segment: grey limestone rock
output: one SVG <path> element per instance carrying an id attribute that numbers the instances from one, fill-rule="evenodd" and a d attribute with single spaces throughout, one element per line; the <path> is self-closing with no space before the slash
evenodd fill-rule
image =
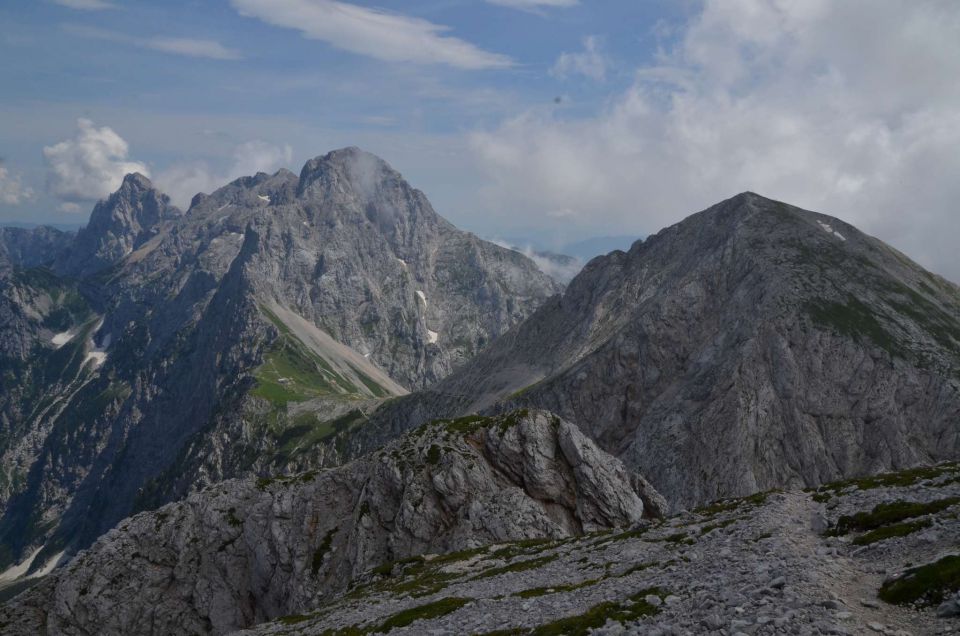
<path id="1" fill-rule="evenodd" d="M 36 269 L 25 247 L 12 267 L 0 270 L 0 357 L 4 378 L 0 396 L 0 570 L 29 559 L 34 572 L 88 544 L 133 511 L 153 508 L 225 478 L 293 471 L 342 463 L 350 450 L 345 435 L 361 426 L 376 403 L 435 382 L 525 317 L 560 288 L 524 256 L 456 229 L 433 210 L 426 198 L 383 160 L 349 147 L 309 161 L 299 176 L 287 170 L 241 178 L 210 194 L 199 194 L 183 214 L 142 175 L 128 175 L 118 191 L 96 205 L 89 223 L 54 260 L 52 271 Z"/>
<path id="2" fill-rule="evenodd" d="M 686 506 L 773 488 L 812 486 L 829 480 L 956 458 L 960 450 L 960 288 L 918 266 L 896 250 L 837 219 L 744 192 L 620 251 L 593 259 L 560 295 L 437 385 L 381 408 L 367 444 L 428 418 L 527 406 L 548 409 L 581 426 L 599 445 L 648 478 L 672 505 Z"/>
<path id="3" fill-rule="evenodd" d="M 561 539 L 639 522 L 645 509 L 621 463 L 601 451 L 575 427 L 545 412 L 519 412 L 498 417 L 429 424 L 370 456 L 339 468 L 282 479 L 227 481 L 168 506 L 127 519 L 36 588 L 25 593 L 0 614 L 7 634 L 28 633 L 40 620 L 49 634 L 118 634 L 221 633 L 309 610 L 341 594 L 376 567 L 381 576 L 417 557 L 474 549 L 488 544 L 529 539 Z M 22 622 L 10 620 L 15 612 Z"/>

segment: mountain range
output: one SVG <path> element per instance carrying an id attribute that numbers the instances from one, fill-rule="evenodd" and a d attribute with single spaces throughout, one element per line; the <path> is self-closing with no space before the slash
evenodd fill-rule
<path id="1" fill-rule="evenodd" d="M 314 443 L 324 442 L 330 457 L 310 455 L 304 463 L 336 462 L 344 432 L 361 424 L 374 404 L 436 381 L 530 313 L 560 288 L 523 256 L 460 231 L 434 212 L 426 198 L 380 159 L 351 147 L 308 161 L 299 176 L 287 171 L 239 179 L 211 194 L 196 196 L 187 212 L 180 211 L 142 175 L 127 175 L 118 191 L 95 206 L 89 224 L 73 238 L 52 230 L 3 230 L 3 297 L 1 310 L 4 389 L 0 394 L 0 568 L 34 555 L 33 570 L 85 546 L 131 512 L 177 498 L 206 484 L 250 471 L 295 470 Z"/>
<path id="2" fill-rule="evenodd" d="M 666 522 L 675 531 L 651 541 L 688 545 L 686 525 L 734 524 L 739 539 L 791 514 L 832 515 L 808 489 L 888 471 L 905 471 L 960 457 L 960 288 L 841 220 L 746 191 L 629 246 L 592 259 L 571 281 L 554 281 L 528 256 L 457 229 L 381 158 L 347 147 L 308 161 L 298 175 L 286 170 L 240 178 L 180 210 L 143 175 L 130 174 L 76 235 L 49 228 L 0 228 L 0 588 L 25 592 L 0 612 L 0 624 L 16 633 L 226 633 L 263 624 L 267 634 L 310 620 L 311 633 L 359 634 L 409 625 L 380 607 L 381 626 L 344 605 L 359 588 L 400 594 L 386 604 L 438 594 L 437 604 L 474 601 L 442 596 L 446 581 L 531 570 L 547 594 L 555 593 L 543 556 L 516 562 L 542 542 L 592 564 L 587 537 L 625 526 L 624 542 Z M 651 587 L 601 614 L 618 622 L 645 621 L 641 607 L 678 603 Z M 544 630 L 513 617 L 500 624 L 473 621 L 489 633 L 588 633 Z M 889 494 L 926 500 L 950 480 L 937 468 L 921 490 Z M 732 497 L 763 519 L 743 526 L 744 517 L 715 518 Z M 568 591 L 641 572 L 640 561 L 628 572 L 557 584 Z M 825 547 L 798 530 L 777 545 Z M 487 572 L 488 545 L 505 543 L 504 551 Z M 789 490 L 775 506 L 764 504 L 772 490 Z M 955 535 L 948 518 L 930 517 L 946 534 Z M 390 581 L 410 576 L 410 587 L 394 591 Z M 566 612 L 541 606 L 544 620 Z M 322 632 L 328 612 L 338 631 Z M 684 549 L 685 564 L 702 557 Z"/>

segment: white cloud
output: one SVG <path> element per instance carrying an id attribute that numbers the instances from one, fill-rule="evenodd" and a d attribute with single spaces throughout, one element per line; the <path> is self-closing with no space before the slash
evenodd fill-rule
<path id="1" fill-rule="evenodd" d="M 149 176 L 148 168 L 142 163 L 130 160 L 128 156 L 129 149 L 127 142 L 109 127 L 96 128 L 89 119 L 77 119 L 77 133 L 74 138 L 43 148 L 43 154 L 48 167 L 48 181 L 51 193 L 68 202 L 91 201 L 106 197 L 118 188 L 126 174 L 136 172 Z"/>
<path id="2" fill-rule="evenodd" d="M 513 8 L 529 11 L 533 11 L 545 8 L 558 8 L 575 6 L 579 4 L 579 0 L 487 0 L 487 3 Z"/>
<path id="3" fill-rule="evenodd" d="M 557 61 L 550 70 L 550 74 L 559 78 L 566 78 L 572 75 L 579 74 L 599 82 L 605 81 L 607 66 L 607 60 L 600 50 L 598 37 L 594 36 L 589 36 L 583 39 L 583 51 L 576 53 L 565 52 L 560 55 Z"/>
<path id="4" fill-rule="evenodd" d="M 12 206 L 17 205 L 30 199 L 34 196 L 31 188 L 22 185 L 20 176 L 11 174 L 3 163 L 0 161 L 0 203 Z"/>
<path id="5" fill-rule="evenodd" d="M 591 117 L 567 120 L 554 110 L 533 110 L 508 120 L 496 129 L 472 135 L 472 149 L 489 176 L 486 191 L 489 210 L 511 210 L 502 222 L 515 221 L 517 209 L 540 219 L 557 210 L 568 210 L 570 225 L 646 233 L 746 189 L 841 217 L 890 242 L 936 270 L 960 280 L 960 216 L 955 211 L 960 192 L 960 82 L 960 4 L 946 0 L 924 3 L 896 0 L 879 4 L 865 0 L 786 2 L 779 0 L 709 0 L 681 33 L 674 48 L 658 56 L 655 65 L 641 67 L 632 86 Z"/>
<path id="6" fill-rule="evenodd" d="M 147 39 L 142 42 L 142 46 L 158 51 L 187 56 L 223 60 L 237 60 L 242 58 L 238 50 L 227 48 L 217 41 L 204 39 L 182 38 L 157 37 Z"/>
<path id="7" fill-rule="evenodd" d="M 160 173 L 155 180 L 158 187 L 170 196 L 174 203 L 185 210 L 195 194 L 201 192 L 209 193 L 237 178 L 263 172 L 272 173 L 282 167 L 288 166 L 292 160 L 292 148 L 288 145 L 277 145 L 258 140 L 254 140 L 238 145 L 234 150 L 231 164 L 224 172 L 215 169 L 205 162 L 195 162 L 175 165 Z"/>
<path id="8" fill-rule="evenodd" d="M 103 10 L 116 8 L 116 5 L 102 0 L 53 0 L 54 3 L 65 7 L 77 10 L 91 10 L 89 11 Z"/>
<path id="9" fill-rule="evenodd" d="M 158 37 L 137 37 L 122 33 L 84 25 L 68 24 L 63 26 L 64 30 L 76 36 L 113 42 L 161 52 L 184 56 L 220 60 L 235 60 L 242 59 L 241 53 L 234 49 L 229 48 L 214 40 L 205 39 L 157 36 Z"/>
<path id="10" fill-rule="evenodd" d="M 320 40 L 342 50 L 390 62 L 409 62 L 423 64 L 441 64 L 464 69 L 480 69 L 506 67 L 513 64 L 508 57 L 485 51 L 461 39 L 445 35 L 449 28 L 421 19 L 333 0 L 231 0 L 231 4 L 241 15 L 259 19 L 271 25 L 298 30 L 307 38 Z"/>
<path id="11" fill-rule="evenodd" d="M 581 259 L 564 255 L 547 253 L 536 250 L 530 245 L 519 246 L 500 239 L 491 239 L 491 242 L 504 248 L 519 252 L 534 262 L 538 269 L 558 282 L 565 284 L 574 278 L 583 268 L 584 264 Z"/>

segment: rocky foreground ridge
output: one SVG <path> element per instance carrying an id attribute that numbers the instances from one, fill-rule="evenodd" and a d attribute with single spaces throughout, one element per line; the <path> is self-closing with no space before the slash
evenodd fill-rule
<path id="1" fill-rule="evenodd" d="M 894 636 L 960 634 L 960 464 L 953 463 L 825 486 L 817 490 L 761 493 L 745 498 L 722 501 L 624 531 L 612 530 L 566 540 L 505 544 L 429 560 L 413 560 L 393 566 L 388 575 L 372 577 L 349 595 L 312 613 L 289 616 L 242 634 L 354 636 L 379 633 L 420 635 L 551 636 L 785 635 Z"/>
<path id="2" fill-rule="evenodd" d="M 74 562 L 0 610 L 4 634 L 147 633 L 222 633 L 235 625 L 266 621 L 239 633 L 254 635 L 472 634 L 492 636 L 753 634 L 842 635 L 881 634 L 896 636 L 959 633 L 960 614 L 960 464 L 949 463 L 826 485 L 805 491 L 773 491 L 717 502 L 661 519 L 637 519 L 640 506 L 614 460 L 602 457 L 602 464 L 615 469 L 604 478 L 584 480 L 596 463 L 567 464 L 571 441 L 585 459 L 597 450 L 552 415 L 538 413 L 510 420 L 440 422 L 387 449 L 369 463 L 394 471 L 393 453 L 412 443 L 420 449 L 419 469 L 433 472 L 431 478 L 413 480 L 398 509 L 383 501 L 388 520 L 361 502 L 384 477 L 351 488 L 349 467 L 278 483 L 230 482 L 177 504 L 127 520 Z M 489 451 L 524 448 L 525 461 L 505 452 L 494 470 L 526 475 L 522 494 L 512 476 L 499 491 L 479 490 L 474 500 L 457 504 L 460 512 L 439 525 L 436 511 L 455 502 L 445 475 L 463 468 L 461 438 L 473 450 L 472 461 L 490 461 Z M 559 516 L 549 512 L 540 488 L 551 488 L 573 467 L 580 500 Z M 344 505 L 331 507 L 335 514 L 311 518 L 317 507 L 306 499 L 330 494 L 333 481 L 346 492 L 363 491 L 344 527 Z M 425 493 L 425 497 L 417 532 L 403 511 Z M 452 446 L 434 466 L 430 449 L 437 443 Z M 557 455 L 540 455 L 552 442 L 559 444 Z M 621 494 L 592 490 L 604 483 Z M 615 519 L 629 528 L 603 527 Z"/>
<path id="3" fill-rule="evenodd" d="M 336 469 L 276 479 L 228 481 L 163 508 L 127 519 L 85 552 L 1 610 L 0 625 L 4 634 L 122 634 L 225 633 L 290 614 L 312 611 L 346 593 L 349 586 L 376 571 L 389 573 L 391 561 L 416 562 L 424 554 L 445 555 L 501 542 L 560 540 L 602 530 L 633 525 L 664 512 L 662 499 L 643 480 L 597 448 L 577 428 L 545 412 L 520 412 L 494 418 L 468 418 L 429 424 L 371 456 Z"/>

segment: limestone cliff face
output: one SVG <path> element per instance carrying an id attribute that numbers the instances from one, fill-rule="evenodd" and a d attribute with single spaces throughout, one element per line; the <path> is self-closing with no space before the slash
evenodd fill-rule
<path id="1" fill-rule="evenodd" d="M 633 485 L 635 478 L 619 462 L 599 449 L 575 427 L 548 413 L 523 411 L 492 418 L 472 418 L 428 424 L 370 456 L 339 468 L 281 479 L 227 481 L 172 505 L 125 520 L 72 562 L 6 608 L 0 618 L 10 633 L 27 633 L 42 623 L 50 634 L 116 634 L 224 633 L 283 616 L 307 611 L 341 595 L 356 580 L 378 566 L 412 557 L 473 549 L 489 544 L 528 539 L 560 539 L 639 522 L 652 514 Z M 643 495 L 655 502 L 657 494 L 647 489 Z"/>
<path id="2" fill-rule="evenodd" d="M 567 289 L 453 375 L 428 390 L 383 407 L 362 446 L 379 444 L 377 437 L 433 417 L 528 406 L 549 409 L 577 424 L 604 448 L 653 480 L 654 485 L 673 502 L 686 505 L 778 487 L 796 487 L 960 456 L 960 288 L 926 271 L 885 244 L 836 219 L 745 193 L 693 216 L 623 251 L 593 259 Z"/>
<path id="3" fill-rule="evenodd" d="M 26 561 L 33 572 L 88 544 L 134 510 L 151 508 L 221 479 L 250 474 L 274 474 L 341 462 L 339 440 L 379 402 L 436 381 L 530 313 L 558 289 L 529 259 L 458 230 L 434 212 L 426 198 L 380 159 L 352 147 L 310 160 L 299 176 L 287 171 L 241 178 L 209 195 L 199 194 L 184 214 L 142 176 L 129 174 L 116 194 L 97 204 L 88 226 L 54 256 L 51 269 L 26 269 L 37 263 L 28 259 L 0 269 L 0 287 L 13 290 L 0 301 L 0 351 L 4 380 L 0 395 L 0 569 Z"/>

